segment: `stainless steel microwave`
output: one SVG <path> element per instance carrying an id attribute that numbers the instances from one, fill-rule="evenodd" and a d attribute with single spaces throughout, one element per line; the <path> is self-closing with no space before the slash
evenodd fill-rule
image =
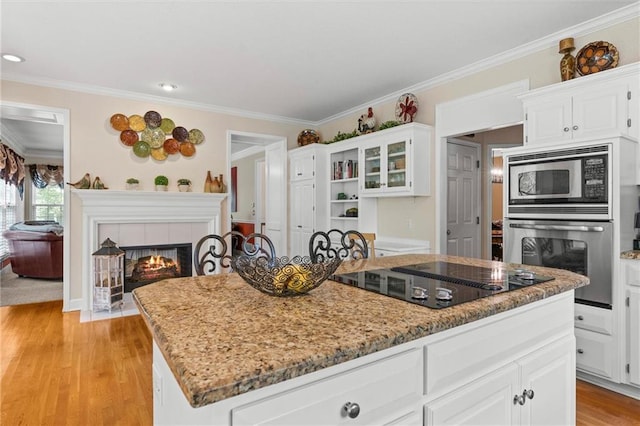
<path id="1" fill-rule="evenodd" d="M 515 218 L 596 219 L 607 220 L 611 219 L 610 195 L 611 191 L 611 172 L 610 168 L 611 144 L 605 144 L 550 151 L 538 151 L 509 155 L 505 156 L 505 168 L 507 187 L 507 217 Z"/>

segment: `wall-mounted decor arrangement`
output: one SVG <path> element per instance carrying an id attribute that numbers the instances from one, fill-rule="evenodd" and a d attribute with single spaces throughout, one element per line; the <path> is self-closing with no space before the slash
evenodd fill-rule
<path id="1" fill-rule="evenodd" d="M 413 122 L 413 119 L 418 110 L 418 99 L 414 94 L 410 93 L 405 93 L 400 96 L 396 104 L 396 108 L 395 113 L 397 120 L 406 123 Z"/>
<path id="2" fill-rule="evenodd" d="M 185 157 L 192 157 L 196 151 L 196 146 L 204 142 L 205 138 L 203 133 L 198 129 L 188 130 L 184 127 L 176 125 L 172 119 L 161 116 L 157 111 L 148 111 L 142 116 L 136 114 L 128 116 L 120 113 L 113 114 L 110 120 L 111 127 L 115 130 L 120 132 L 120 141 L 126 146 L 132 148 L 135 155 L 141 158 L 151 157 L 158 161 L 164 161 L 171 155 L 180 154 Z"/>
<path id="3" fill-rule="evenodd" d="M 617 48 L 611 43 L 604 41 L 597 41 L 586 44 L 576 55 L 576 71 L 582 76 L 591 74 L 613 68 L 617 67 L 619 60 L 619 54 Z"/>

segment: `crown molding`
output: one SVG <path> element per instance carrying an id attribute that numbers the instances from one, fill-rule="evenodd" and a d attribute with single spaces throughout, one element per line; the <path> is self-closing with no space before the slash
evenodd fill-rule
<path id="1" fill-rule="evenodd" d="M 14 73 L 7 73 L 2 75 L 2 80 L 72 91 L 83 93 L 127 99 L 137 101 L 155 103 L 187 108 L 197 110 L 265 121 L 304 126 L 312 126 L 314 122 L 286 117 L 215 105 L 183 100 L 179 100 L 158 96 L 144 94 L 72 82 L 45 78 L 38 78 L 21 76 Z"/>
<path id="2" fill-rule="evenodd" d="M 495 67 L 555 46 L 559 39 L 570 37 L 581 37 L 636 18 L 640 17 L 640 1 L 596 18 L 551 34 L 534 41 L 503 52 L 437 77 L 405 88 L 385 96 L 377 98 L 321 120 L 314 125 L 319 126 L 341 118 L 357 113 L 369 107 L 378 105 L 395 100 L 404 93 L 424 91 L 441 85 L 451 81 L 460 79 Z"/>
<path id="3" fill-rule="evenodd" d="M 265 149 L 264 145 L 259 145 L 261 146 L 256 146 L 248 148 L 231 155 L 231 161 L 237 161 L 250 156 L 260 153 L 264 153 Z"/>

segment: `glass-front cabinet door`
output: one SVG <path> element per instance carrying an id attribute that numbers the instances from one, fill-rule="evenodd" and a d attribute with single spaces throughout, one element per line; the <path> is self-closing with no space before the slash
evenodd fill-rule
<path id="1" fill-rule="evenodd" d="M 377 144 L 366 147 L 362 150 L 365 169 L 362 192 L 363 195 L 370 194 L 379 194 L 405 191 L 410 188 L 408 169 L 409 160 L 408 156 L 409 138 L 404 139 L 397 139 L 384 143 Z"/>
<path id="2" fill-rule="evenodd" d="M 407 151 L 407 141 L 401 141 L 394 143 L 388 144 L 386 149 L 387 157 L 387 174 L 386 178 L 387 182 L 387 187 L 392 188 L 403 187 L 407 187 L 407 177 L 406 173 L 407 157 L 406 159 Z"/>

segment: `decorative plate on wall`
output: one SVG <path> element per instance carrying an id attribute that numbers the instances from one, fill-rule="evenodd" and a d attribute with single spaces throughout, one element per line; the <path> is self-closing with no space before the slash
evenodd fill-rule
<path id="1" fill-rule="evenodd" d="M 619 55 L 617 48 L 612 44 L 605 41 L 597 41 L 595 42 L 589 43 L 580 50 L 576 56 L 576 68 L 578 73 L 583 76 L 616 67 L 618 65 Z"/>
<path id="2" fill-rule="evenodd" d="M 399 122 L 406 123 L 413 122 L 413 116 L 417 113 L 418 109 L 418 100 L 416 96 L 411 93 L 406 93 L 400 96 L 396 104 L 396 108 L 395 112 L 396 118 Z"/>
<path id="3" fill-rule="evenodd" d="M 168 117 L 163 118 L 157 111 L 147 111 L 143 116 L 136 114 L 128 116 L 120 113 L 113 114 L 109 120 L 112 128 L 119 131 L 120 140 L 124 146 L 131 147 L 133 152 L 137 157 L 144 158 L 150 157 L 158 161 L 164 161 L 171 155 L 180 154 L 185 157 L 192 157 L 196 152 L 196 145 L 202 144 L 205 140 L 205 134 L 200 130 L 195 128 L 190 130 L 181 126 L 176 126 L 174 121 Z"/>

